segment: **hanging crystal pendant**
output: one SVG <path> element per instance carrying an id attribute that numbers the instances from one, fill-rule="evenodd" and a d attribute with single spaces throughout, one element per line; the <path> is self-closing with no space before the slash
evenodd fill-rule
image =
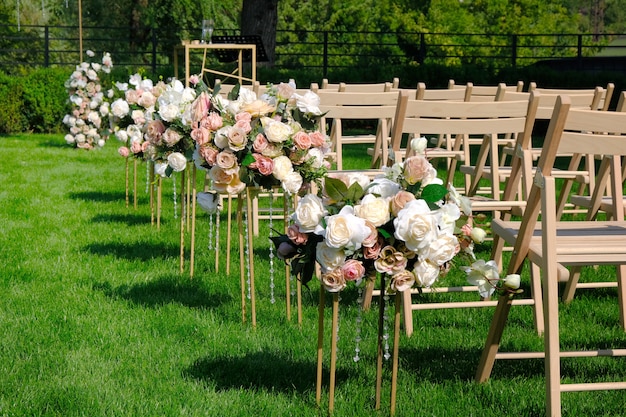
<path id="1" fill-rule="evenodd" d="M 384 356 L 385 360 L 389 360 L 391 358 L 389 342 L 388 313 L 387 315 L 388 309 L 389 297 L 386 293 L 383 298 L 384 298 L 383 321 L 383 329 L 384 351 Z"/>
<path id="2" fill-rule="evenodd" d="M 358 296 L 357 300 L 358 306 L 355 329 L 355 355 L 353 358 L 354 362 L 358 362 L 360 359 L 360 348 L 361 336 L 362 314 L 363 289 L 360 286 L 358 289 Z"/>
<path id="3" fill-rule="evenodd" d="M 213 249 L 213 231 L 214 227 L 213 218 L 213 214 L 212 212 L 209 216 L 209 228 L 208 245 L 208 249 L 211 250 Z"/>
<path id="4" fill-rule="evenodd" d="M 172 172 L 173 191 L 173 195 L 174 213 L 174 219 L 177 219 L 177 199 L 176 180 L 174 172 L 173 174 Z"/>
<path id="5" fill-rule="evenodd" d="M 270 301 L 273 305 L 276 302 L 275 297 L 274 290 L 275 286 L 274 281 L 274 257 L 273 246 L 271 243 L 269 246 L 269 260 L 270 266 L 269 270 L 270 274 Z M 274 190 L 270 189 L 269 194 L 270 203 L 269 208 L 269 235 L 270 241 L 273 236 L 273 191 Z"/>
<path id="6" fill-rule="evenodd" d="M 247 293 L 247 297 L 250 301 L 251 297 L 251 284 L 250 257 L 250 253 L 249 240 L 247 237 L 249 232 L 248 231 L 248 208 L 247 206 L 244 212 L 244 218 L 243 222 L 244 226 L 244 232 L 246 237 L 245 240 L 245 258 L 249 262 L 245 262 L 246 272 Z"/>

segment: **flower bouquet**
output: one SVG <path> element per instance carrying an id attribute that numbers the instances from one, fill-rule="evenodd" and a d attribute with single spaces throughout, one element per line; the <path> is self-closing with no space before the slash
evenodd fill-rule
<path id="1" fill-rule="evenodd" d="M 326 136 L 317 130 L 318 119 L 321 114 L 317 95 L 309 91 L 302 95 L 296 94 L 294 85 L 282 83 L 277 86 L 270 86 L 267 93 L 259 97 L 249 89 L 235 88 L 227 98 L 205 92 L 200 93 L 192 107 L 191 115 L 192 129 L 190 134 L 196 145 L 195 161 L 197 166 L 208 170 L 214 189 L 221 193 L 238 194 L 248 186 L 269 189 L 280 185 L 287 194 L 297 194 L 305 184 L 320 181 L 326 173 L 328 165 L 324 159 L 330 148 Z"/>
<path id="2" fill-rule="evenodd" d="M 102 80 L 104 74 L 109 74 L 112 67 L 112 61 L 109 53 L 104 53 L 101 63 L 93 62 L 81 62 L 65 83 L 71 105 L 71 113 L 64 115 L 63 122 L 69 129 L 69 133 L 65 135 L 66 142 L 82 149 L 91 149 L 104 146 L 108 136 L 108 123 L 109 105 L 104 95 Z M 89 49 L 86 53 L 90 59 L 96 55 Z"/>
<path id="3" fill-rule="evenodd" d="M 292 270 L 305 284 L 312 278 L 315 260 L 321 267 L 321 284 L 328 292 L 338 292 L 344 289 L 349 281 L 359 284 L 366 278 L 373 279 L 378 272 L 389 277 L 389 291 L 406 291 L 414 286 L 431 287 L 448 271 L 453 258 L 462 255 L 474 261 L 473 244 L 485 237 L 480 228 L 475 230 L 467 223 L 472 211 L 469 200 L 459 194 L 451 187 L 445 187 L 436 176 L 436 171 L 424 155 L 418 154 L 407 159 L 402 163 L 385 169 L 385 174 L 370 180 L 366 175 L 337 173 L 326 178 L 319 195 L 309 193 L 300 200 L 293 215 L 288 234 L 274 239 L 278 256 L 291 264 Z"/>

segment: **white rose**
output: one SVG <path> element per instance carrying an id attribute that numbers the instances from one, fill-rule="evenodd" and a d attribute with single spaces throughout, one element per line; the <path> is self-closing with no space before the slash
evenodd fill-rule
<path id="1" fill-rule="evenodd" d="M 279 121 L 266 117 L 264 117 L 261 119 L 264 130 L 265 135 L 270 142 L 281 143 L 286 141 L 293 133 L 293 129 L 288 125 Z"/>
<path id="2" fill-rule="evenodd" d="M 435 239 L 437 228 L 437 219 L 424 200 L 412 200 L 405 205 L 403 209 L 398 212 L 398 216 L 394 219 L 395 237 L 404 241 L 408 249 L 417 252 L 426 247 Z"/>
<path id="3" fill-rule="evenodd" d="M 329 246 L 324 242 L 319 242 L 316 247 L 316 259 L 319 264 L 324 272 L 328 272 L 342 266 L 345 262 L 345 254 L 343 249 L 334 248 Z"/>
<path id="4" fill-rule="evenodd" d="M 348 187 L 355 183 L 358 183 L 364 191 L 370 184 L 370 180 L 368 176 L 362 173 L 347 173 L 343 175 L 345 176 L 344 177 Z"/>
<path id="5" fill-rule="evenodd" d="M 483 298 L 487 298 L 491 296 L 495 290 L 495 285 L 499 279 L 499 269 L 497 263 L 493 260 L 486 261 L 479 259 L 470 266 L 465 268 L 465 272 L 467 273 L 467 279 L 470 284 L 478 286 L 479 293 Z"/>
<path id="6" fill-rule="evenodd" d="M 287 156 L 281 155 L 283 156 L 279 156 L 273 160 L 274 164 L 273 172 L 272 173 L 274 177 L 280 181 L 284 180 L 293 170 L 293 166 L 291 160 Z"/>
<path id="7" fill-rule="evenodd" d="M 319 107 L 320 103 L 320 97 L 315 93 L 309 90 L 304 95 L 294 94 L 296 100 L 296 104 L 298 108 L 301 112 L 316 115 L 321 115 L 321 111 Z"/>
<path id="8" fill-rule="evenodd" d="M 322 167 L 323 166 L 324 158 L 324 154 L 321 149 L 317 148 L 310 148 L 307 153 L 305 160 L 308 160 L 307 161 L 312 159 L 311 167 L 314 169 L 318 169 Z"/>
<path id="9" fill-rule="evenodd" d="M 506 287 L 513 290 L 517 290 L 520 286 L 520 275 L 518 274 L 508 274 L 503 280 L 505 288 Z"/>
<path id="10" fill-rule="evenodd" d="M 471 204 L 471 200 L 467 197 L 460 194 L 452 185 L 453 184 L 448 184 L 449 197 L 452 202 L 459 206 L 462 212 L 466 215 L 471 215 L 472 211 Z"/>
<path id="11" fill-rule="evenodd" d="M 179 107 L 175 104 L 166 104 L 159 107 L 158 113 L 163 120 L 168 122 L 172 122 L 177 118 L 180 113 Z"/>
<path id="12" fill-rule="evenodd" d="M 362 243 L 371 233 L 371 229 L 366 225 L 365 220 L 354 215 L 354 208 L 351 206 L 344 206 L 338 214 L 330 216 L 326 218 L 326 228 L 324 232 L 325 241 L 328 246 L 336 248 L 343 248 L 349 253 L 353 252 L 361 247 Z"/>
<path id="13" fill-rule="evenodd" d="M 375 178 L 367 189 L 367 193 L 373 194 L 385 198 L 392 197 L 398 193 L 401 189 L 401 186 L 397 183 L 387 178 L 379 177 L 380 178 Z"/>
<path id="14" fill-rule="evenodd" d="M 222 149 L 226 149 L 229 145 L 229 138 L 230 130 L 234 127 L 232 126 L 225 126 L 216 131 L 214 138 L 214 143 L 218 148 Z"/>
<path id="15" fill-rule="evenodd" d="M 219 195 L 215 192 L 197 192 L 196 199 L 199 206 L 208 213 L 211 214 L 215 213 L 219 210 L 219 206 L 220 200 Z"/>
<path id="16" fill-rule="evenodd" d="M 385 224 L 390 220 L 389 200 L 385 198 L 376 197 L 374 194 L 368 194 L 363 197 L 360 204 L 354 207 L 354 211 L 355 215 L 371 222 L 376 228 Z"/>
<path id="17" fill-rule="evenodd" d="M 69 134 L 66 134 L 64 138 L 66 142 L 66 143 L 71 144 L 75 143 L 75 139 L 73 135 Z"/>
<path id="18" fill-rule="evenodd" d="M 438 237 L 419 254 L 436 265 L 441 266 L 452 259 L 455 256 L 459 249 L 459 242 L 455 235 L 444 233 L 440 233 Z"/>
<path id="19" fill-rule="evenodd" d="M 460 217 L 461 213 L 459 208 L 456 204 L 452 204 L 448 203 L 443 205 L 438 211 L 441 215 L 439 224 L 440 230 L 451 234 L 454 233 L 456 222 Z"/>
<path id="20" fill-rule="evenodd" d="M 282 187 L 288 194 L 292 195 L 297 194 L 301 187 L 303 183 L 303 178 L 298 172 L 292 171 L 282 180 Z"/>
<path id="21" fill-rule="evenodd" d="M 428 141 L 425 137 L 419 137 L 421 138 L 416 138 L 412 139 L 410 145 L 412 150 L 417 154 L 424 154 L 427 147 Z"/>
<path id="22" fill-rule="evenodd" d="M 433 285 L 439 276 L 440 274 L 440 268 L 434 263 L 427 259 L 424 259 L 417 263 L 414 268 L 413 272 L 416 278 L 416 282 L 418 286 L 427 288 Z"/>
<path id="23" fill-rule="evenodd" d="M 128 137 L 129 137 L 131 142 L 139 142 L 139 143 L 143 142 L 143 134 L 140 127 L 134 124 L 130 124 L 126 129 Z"/>
<path id="24" fill-rule="evenodd" d="M 125 100 L 121 99 L 116 99 L 111 105 L 111 112 L 114 116 L 119 118 L 123 118 L 129 113 L 130 109 L 129 105 L 128 104 Z"/>
<path id="25" fill-rule="evenodd" d="M 104 139 L 98 139 L 97 143 L 98 147 L 103 147 L 105 144 L 106 143 Z"/>
<path id="26" fill-rule="evenodd" d="M 175 171 L 178 172 L 182 171 L 186 168 L 187 162 L 187 160 L 185 156 L 181 153 L 177 152 L 174 152 L 167 156 L 168 165 Z"/>
<path id="27" fill-rule="evenodd" d="M 313 232 L 327 213 L 320 198 L 313 194 L 308 194 L 299 200 L 296 208 L 292 216 L 292 219 L 302 233 L 308 233 Z"/>
<path id="28" fill-rule="evenodd" d="M 129 137 L 127 131 L 122 129 L 115 132 L 115 135 L 118 140 L 125 143 L 127 142 Z"/>
<path id="29" fill-rule="evenodd" d="M 485 230 L 481 228 L 475 227 L 473 227 L 470 234 L 471 239 L 476 243 L 482 243 L 485 239 L 487 234 Z"/>
<path id="30" fill-rule="evenodd" d="M 154 170 L 156 175 L 160 175 L 162 177 L 166 177 L 166 171 L 168 164 L 161 162 L 156 162 L 154 165 Z"/>

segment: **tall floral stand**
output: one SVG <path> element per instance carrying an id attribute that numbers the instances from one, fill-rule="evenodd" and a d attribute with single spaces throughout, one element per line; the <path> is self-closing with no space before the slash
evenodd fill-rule
<path id="1" fill-rule="evenodd" d="M 380 411 L 382 394 L 383 372 L 383 361 L 385 357 L 385 341 L 386 335 L 385 316 L 386 298 L 384 293 L 385 283 L 384 276 L 381 276 L 381 294 L 379 306 L 376 369 L 375 400 L 375 409 Z M 328 410 L 331 414 L 334 410 L 334 401 L 336 378 L 337 346 L 339 323 L 338 324 L 339 293 L 333 293 L 332 304 L 331 338 L 330 353 L 329 386 Z M 401 294 L 396 294 L 395 299 L 394 326 L 393 336 L 392 363 L 391 392 L 390 397 L 390 414 L 395 415 L 397 387 L 398 363 L 400 324 Z M 320 292 L 318 311 L 317 371 L 316 382 L 316 401 L 319 407 L 321 403 L 323 368 L 324 324 L 325 295 L 326 291 L 321 287 Z"/>
<path id="2" fill-rule="evenodd" d="M 241 289 L 241 302 L 242 320 L 245 324 L 247 320 L 246 306 L 247 306 L 246 298 L 250 298 L 250 320 L 254 329 L 256 326 L 256 305 L 255 284 L 253 254 L 253 234 L 249 224 L 248 224 L 251 214 L 252 203 L 251 188 L 246 186 L 245 192 L 245 196 L 239 195 L 237 203 L 237 218 L 239 242 L 240 279 Z M 243 203 L 244 197 L 246 201 L 246 209 L 245 218 L 244 220 Z M 246 295 L 246 287 L 248 290 L 248 295 Z"/>
<path id="3" fill-rule="evenodd" d="M 129 161 L 130 157 L 125 157 L 125 202 L 127 208 L 130 204 L 130 163 Z M 137 188 L 137 168 L 138 162 L 136 158 L 133 158 L 133 206 L 136 210 L 138 205 Z"/>

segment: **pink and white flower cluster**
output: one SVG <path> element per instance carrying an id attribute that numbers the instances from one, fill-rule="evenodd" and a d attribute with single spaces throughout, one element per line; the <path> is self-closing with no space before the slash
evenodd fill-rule
<path id="1" fill-rule="evenodd" d="M 196 98 L 195 88 L 185 87 L 180 81 L 175 79 L 168 83 L 160 81 L 155 84 L 150 79 L 144 79 L 138 74 L 131 76 L 128 83 L 117 83 L 111 93 L 112 98 L 118 96 L 111 104 L 111 116 L 115 126 L 114 131 L 116 137 L 125 144 L 117 150 L 124 157 L 133 156 L 155 162 L 155 169 L 158 174 L 166 176 L 173 171 L 181 171 L 185 169 L 193 154 L 194 144 L 190 136 L 190 114 L 192 104 Z"/>
<path id="2" fill-rule="evenodd" d="M 328 292 L 342 291 L 349 282 L 359 283 L 365 278 L 372 277 L 379 273 L 389 276 L 390 291 L 405 291 L 413 286 L 430 287 L 447 272 L 452 259 L 461 254 L 473 258 L 474 235 L 468 221 L 471 212 L 467 199 L 449 191 L 436 176 L 436 171 L 423 155 L 416 155 L 386 170 L 385 174 L 371 180 L 364 174 L 336 174 L 326 179 L 321 195 L 309 194 L 300 199 L 292 218 L 291 231 L 278 247 L 278 255 L 285 259 L 312 259 L 311 251 L 321 268 L 321 282 Z"/>
<path id="3" fill-rule="evenodd" d="M 102 82 L 103 75 L 111 73 L 112 61 L 109 53 L 104 53 L 101 63 L 93 62 L 83 62 L 77 66 L 65 83 L 71 105 L 71 112 L 63 117 L 63 122 L 69 129 L 69 133 L 65 135 L 66 142 L 82 149 L 90 149 L 103 146 L 108 138 L 108 128 L 109 104 L 104 94 Z M 95 55 L 93 51 L 88 50 L 85 54 L 92 59 Z"/>
<path id="4" fill-rule="evenodd" d="M 328 163 L 324 160 L 329 148 L 326 136 L 317 130 L 317 118 L 321 113 L 315 105 L 315 98 L 319 102 L 319 97 L 310 91 L 300 97 L 293 86 L 282 84 L 270 87 L 268 93 L 258 98 L 250 89 L 241 88 L 237 97 L 231 100 L 204 92 L 199 95 L 193 105 L 191 116 L 192 127 L 191 136 L 196 145 L 195 161 L 198 166 L 208 170 L 214 189 L 221 193 L 238 194 L 248 186 L 259 186 L 267 189 L 280 185 L 286 193 L 297 194 L 304 184 L 320 180 L 326 174 Z"/>

